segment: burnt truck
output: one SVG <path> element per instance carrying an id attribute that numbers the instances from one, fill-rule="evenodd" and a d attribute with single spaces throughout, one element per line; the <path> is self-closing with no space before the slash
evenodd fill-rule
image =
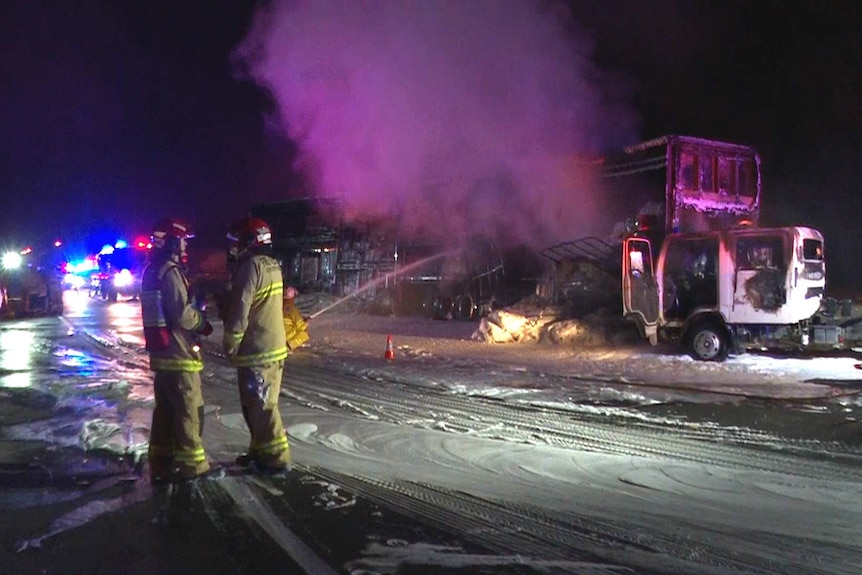
<path id="1" fill-rule="evenodd" d="M 824 239 L 820 231 L 805 226 L 759 227 L 761 182 L 759 157 L 754 147 L 679 136 L 668 136 L 630 148 L 629 174 L 624 164 L 614 168 L 616 175 L 629 175 L 647 167 L 661 172 L 664 183 L 662 209 L 639 214 L 622 237 L 622 305 L 624 317 L 635 322 L 652 344 L 665 340 L 680 341 L 697 360 L 722 361 L 729 353 L 750 349 L 840 348 L 842 344 L 841 326 L 820 321 L 817 315 L 826 292 L 826 269 Z M 646 153 L 652 160 L 637 159 L 637 155 Z"/>
<path id="2" fill-rule="evenodd" d="M 839 348 L 841 344 L 841 329 L 838 325 L 818 323 L 813 319 L 820 309 L 826 283 L 823 238 L 821 232 L 808 227 L 792 226 L 771 228 L 749 228 L 670 234 L 661 241 L 657 259 L 653 259 L 654 247 L 647 237 L 630 236 L 623 242 L 623 313 L 638 324 L 644 336 L 654 345 L 660 337 L 682 342 L 696 360 L 721 361 L 731 352 L 745 349 L 802 348 L 808 347 Z"/>

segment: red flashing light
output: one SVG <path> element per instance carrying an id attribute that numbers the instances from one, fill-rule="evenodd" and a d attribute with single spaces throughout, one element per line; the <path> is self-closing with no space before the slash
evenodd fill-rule
<path id="1" fill-rule="evenodd" d="M 140 237 L 135 240 L 134 245 L 136 249 L 144 249 L 148 250 L 152 248 L 152 245 L 147 238 Z"/>
<path id="2" fill-rule="evenodd" d="M 62 241 L 58 239 L 59 240 L 55 240 L 53 245 L 58 248 L 62 246 L 63 244 L 63 242 Z"/>

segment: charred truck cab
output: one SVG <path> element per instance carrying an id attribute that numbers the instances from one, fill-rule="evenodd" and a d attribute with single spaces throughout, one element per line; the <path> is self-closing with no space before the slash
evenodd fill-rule
<path id="1" fill-rule="evenodd" d="M 825 268 L 823 237 L 819 231 L 806 227 L 740 229 L 667 235 L 653 263 L 653 246 L 649 238 L 633 236 L 623 242 L 623 304 L 625 316 L 638 323 L 653 344 L 660 338 L 681 341 L 696 359 L 722 361 L 730 351 L 748 349 L 789 348 L 797 349 L 815 345 L 827 347 L 838 346 L 840 335 L 838 326 L 815 325 L 809 321 L 818 311 L 825 292 Z"/>
<path id="2" fill-rule="evenodd" d="M 623 316 L 636 322 L 653 345 L 661 338 L 682 341 L 696 359 L 721 361 L 733 350 L 817 346 L 821 348 L 840 348 L 841 327 L 813 322 L 825 295 L 826 280 L 823 237 L 819 231 L 806 226 L 759 228 L 761 181 L 759 153 L 754 147 L 682 136 L 666 136 L 627 148 L 621 162 L 612 163 L 605 168 L 606 175 L 627 195 L 649 200 L 654 209 L 650 213 L 640 212 L 634 226 L 622 236 L 622 266 Z"/>

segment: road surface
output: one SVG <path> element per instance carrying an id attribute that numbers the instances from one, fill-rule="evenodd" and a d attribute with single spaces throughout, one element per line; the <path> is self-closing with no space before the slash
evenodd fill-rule
<path id="1" fill-rule="evenodd" d="M 220 328 L 204 343 L 206 419 L 204 438 L 209 457 L 227 467 L 226 478 L 155 489 L 147 482 L 144 460 L 152 399 L 137 302 L 104 302 L 69 292 L 64 317 L 0 323 L 0 501 L 3 507 L 3 573 L 508 573 L 669 574 L 673 573 L 856 574 L 862 571 L 862 439 L 858 380 L 800 375 L 789 360 L 770 358 L 705 368 L 672 357 L 643 361 L 643 350 L 594 350 L 573 355 L 544 345 L 490 346 L 471 341 L 469 324 L 327 314 L 312 322 L 312 343 L 288 359 L 281 404 L 295 466 L 288 477 L 262 478 L 245 474 L 229 465 L 249 440 L 238 407 L 233 371 L 219 354 Z M 386 335 L 395 333 L 396 361 L 383 360 Z M 840 358 L 831 373 L 855 360 Z"/>

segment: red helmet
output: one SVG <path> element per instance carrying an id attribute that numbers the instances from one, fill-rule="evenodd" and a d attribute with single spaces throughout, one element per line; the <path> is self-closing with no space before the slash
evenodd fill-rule
<path id="1" fill-rule="evenodd" d="M 228 240 L 238 245 L 238 251 L 241 252 L 247 249 L 263 246 L 268 246 L 272 245 L 272 234 L 270 226 L 264 221 L 258 218 L 250 217 L 235 222 L 231 227 L 227 235 Z"/>
<path id="2" fill-rule="evenodd" d="M 178 248 L 180 239 L 188 239 L 194 237 L 191 226 L 183 221 L 172 218 L 164 218 L 155 225 L 152 232 L 151 241 L 154 249 L 162 249 L 169 247 L 172 251 Z"/>

